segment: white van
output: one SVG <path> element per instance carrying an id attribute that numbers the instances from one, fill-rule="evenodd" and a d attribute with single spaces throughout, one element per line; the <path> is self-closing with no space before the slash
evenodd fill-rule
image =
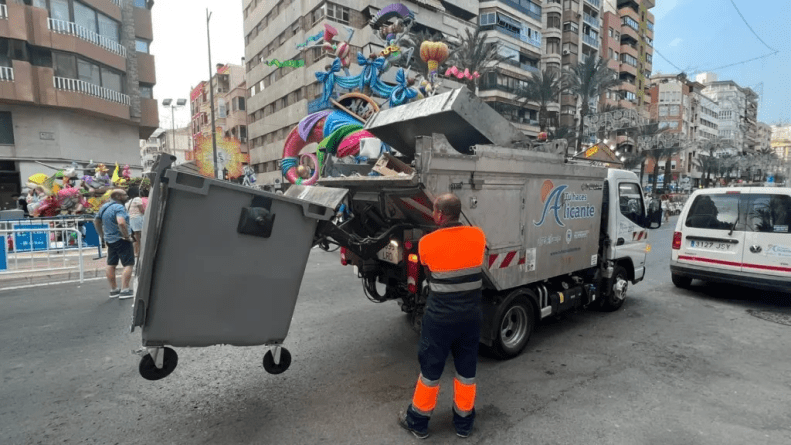
<path id="1" fill-rule="evenodd" d="M 674 233 L 670 269 L 673 283 L 678 287 L 688 287 L 693 279 L 742 285 L 759 289 L 791 292 L 791 188 L 761 187 L 721 188 L 700 190 L 693 193 L 683 208 Z"/>

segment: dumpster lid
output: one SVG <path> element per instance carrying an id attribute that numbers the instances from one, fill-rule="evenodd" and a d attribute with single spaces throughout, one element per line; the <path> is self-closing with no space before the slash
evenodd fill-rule
<path id="1" fill-rule="evenodd" d="M 312 186 L 292 185 L 284 194 L 284 196 L 301 200 L 314 204 L 333 209 L 337 209 L 340 204 L 348 193 L 348 189 L 338 188 L 331 188 L 319 186 Z"/>

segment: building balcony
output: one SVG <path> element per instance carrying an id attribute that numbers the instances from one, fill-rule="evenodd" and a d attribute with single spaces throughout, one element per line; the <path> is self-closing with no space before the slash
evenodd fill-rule
<path id="1" fill-rule="evenodd" d="M 129 96 L 125 94 L 106 88 L 77 79 L 59 77 L 55 76 L 53 79 L 55 89 L 65 91 L 76 92 L 91 96 L 111 102 L 119 103 L 123 105 L 130 106 L 131 101 Z"/>
<path id="2" fill-rule="evenodd" d="M 599 42 L 598 38 L 593 37 L 589 35 L 583 33 L 582 36 L 583 43 L 587 44 L 593 48 L 598 50 L 599 46 Z"/>
<path id="3" fill-rule="evenodd" d="M 639 60 L 639 52 L 636 46 L 631 45 L 627 44 L 624 44 L 620 45 L 620 50 L 621 54 L 627 54 L 633 56 L 634 58 Z"/>
<path id="4" fill-rule="evenodd" d="M 514 8 L 524 13 L 530 17 L 540 22 L 542 21 L 542 7 L 534 3 L 529 0 L 500 0 L 501 2 Z"/>
<path id="5" fill-rule="evenodd" d="M 585 4 L 586 3 L 597 9 L 600 9 L 601 7 L 601 0 L 585 0 Z"/>
<path id="6" fill-rule="evenodd" d="M 586 13 L 583 13 L 583 19 L 584 23 L 585 23 L 596 29 L 600 29 L 601 24 L 599 19 L 592 16 Z"/>
<path id="7" fill-rule="evenodd" d="M 126 57 L 126 48 L 119 43 L 98 34 L 72 22 L 68 22 L 56 19 L 48 18 L 48 29 L 55 33 L 74 36 L 91 43 L 119 56 Z"/>

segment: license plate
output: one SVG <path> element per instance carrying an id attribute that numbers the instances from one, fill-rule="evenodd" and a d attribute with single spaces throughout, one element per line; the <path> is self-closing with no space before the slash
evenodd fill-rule
<path id="1" fill-rule="evenodd" d="M 382 249 L 377 253 L 377 256 L 380 260 L 388 262 L 392 264 L 399 264 L 402 260 L 402 251 L 400 247 L 391 243 Z"/>
<path id="2" fill-rule="evenodd" d="M 732 244 L 728 243 L 708 241 L 694 241 L 694 240 L 690 243 L 692 248 L 702 249 L 716 251 L 726 251 L 730 250 Z"/>

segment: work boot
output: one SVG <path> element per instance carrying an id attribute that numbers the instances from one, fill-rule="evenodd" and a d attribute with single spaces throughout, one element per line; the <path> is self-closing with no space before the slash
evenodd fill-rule
<path id="1" fill-rule="evenodd" d="M 412 433 L 416 438 L 421 439 L 425 439 L 430 436 L 427 430 L 422 432 L 415 429 L 410 426 L 407 420 L 407 415 L 406 410 L 401 410 L 398 415 L 398 424 L 403 428 Z"/>

